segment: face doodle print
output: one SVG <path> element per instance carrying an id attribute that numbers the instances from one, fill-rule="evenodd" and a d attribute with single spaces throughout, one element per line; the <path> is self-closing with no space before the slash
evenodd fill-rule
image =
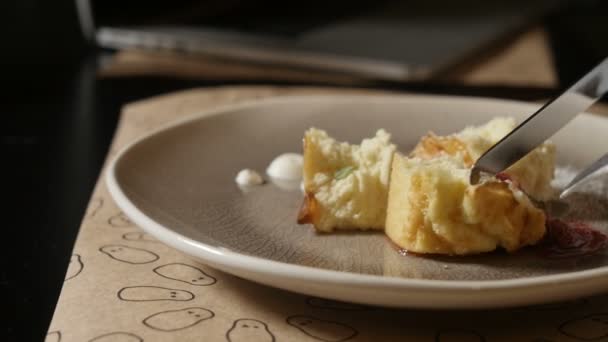
<path id="1" fill-rule="evenodd" d="M 195 297 L 193 293 L 184 290 L 174 289 L 152 286 L 137 286 L 133 287 L 126 287 L 120 290 L 117 295 L 120 300 L 127 301 L 143 302 L 148 301 L 190 301 Z"/>
<path id="2" fill-rule="evenodd" d="M 201 307 L 190 307 L 184 309 L 159 312 L 148 317 L 143 320 L 143 324 L 152 329 L 167 332 L 180 330 L 188 328 L 198 324 L 203 321 L 213 318 L 216 315 L 211 311 Z"/>
<path id="3" fill-rule="evenodd" d="M 54 332 L 48 332 L 45 338 L 44 342 L 61 342 L 61 332 L 57 331 L 52 331 Z"/>
<path id="4" fill-rule="evenodd" d="M 124 213 L 121 212 L 113 216 L 108 219 L 108 224 L 113 227 L 118 228 L 130 227 L 134 225 L 131 221 Z"/>
<path id="5" fill-rule="evenodd" d="M 125 332 L 111 332 L 113 333 L 103 334 L 88 341 L 90 342 L 143 342 L 143 338 L 131 333 Z"/>
<path id="6" fill-rule="evenodd" d="M 128 241 L 143 242 L 149 242 L 158 243 L 159 241 L 153 238 L 153 237 L 146 233 L 142 232 L 129 232 L 122 235 L 123 239 Z"/>
<path id="7" fill-rule="evenodd" d="M 65 281 L 69 280 L 79 275 L 83 268 L 83 263 L 82 263 L 80 255 L 76 254 L 73 254 L 70 259 L 68 266 L 68 268 L 66 274 Z"/>
<path id="8" fill-rule="evenodd" d="M 85 217 L 92 218 L 96 216 L 99 211 L 103 206 L 104 203 L 103 198 L 93 198 L 90 203 L 85 215 Z"/>
<path id="9" fill-rule="evenodd" d="M 484 337 L 478 333 L 473 331 L 456 329 L 449 329 L 447 330 L 443 330 L 436 333 L 435 340 L 437 342 L 484 342 L 486 341 Z"/>
<path id="10" fill-rule="evenodd" d="M 159 259 L 158 255 L 154 253 L 144 249 L 136 248 L 123 245 L 107 245 L 102 247 L 98 250 L 113 259 L 119 261 L 131 264 L 145 264 L 153 262 Z"/>
<path id="11" fill-rule="evenodd" d="M 233 324 L 231 328 L 227 331 L 226 336 L 227 340 L 231 342 L 274 342 L 275 338 L 265 322 L 253 319 L 238 319 Z"/>
<path id="12" fill-rule="evenodd" d="M 581 318 L 568 321 L 560 325 L 559 330 L 562 334 L 575 339 L 585 341 L 603 341 L 608 339 L 608 313 L 599 313 L 586 316 Z"/>
<path id="13" fill-rule="evenodd" d="M 210 276 L 200 269 L 186 264 L 178 263 L 174 263 L 157 267 L 153 271 L 162 277 L 186 283 L 197 286 L 208 286 L 213 284 L 217 281 L 215 278 Z"/>
<path id="14" fill-rule="evenodd" d="M 287 323 L 292 326 L 298 329 L 305 334 L 318 340 L 329 342 L 339 342 L 348 340 L 356 336 L 359 333 L 353 328 L 341 323 L 318 319 L 310 316 L 298 315 L 287 317 Z"/>

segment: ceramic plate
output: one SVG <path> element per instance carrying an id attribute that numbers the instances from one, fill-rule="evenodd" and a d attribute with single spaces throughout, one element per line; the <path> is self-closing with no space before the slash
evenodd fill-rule
<path id="1" fill-rule="evenodd" d="M 112 163 L 106 176 L 109 190 L 121 209 L 140 227 L 165 243 L 215 268 L 252 281 L 296 292 L 339 300 L 375 305 L 426 308 L 473 308 L 510 306 L 547 302 L 594 294 L 608 289 L 608 252 L 589 257 L 556 260 L 544 257 L 533 247 L 511 255 L 501 251 L 470 257 L 425 257 L 399 254 L 382 233 L 347 233 L 319 235 L 310 227 L 295 224 L 302 197 L 300 190 L 271 183 L 244 192 L 234 183 L 235 173 L 244 168 L 252 168 L 263 172 L 274 157 L 285 152 L 300 152 L 303 132 L 311 126 L 325 129 L 339 139 L 355 142 L 373 135 L 378 128 L 387 128 L 402 151 L 408 151 L 429 129 L 441 135 L 454 132 L 467 125 L 483 123 L 495 116 L 509 115 L 521 120 L 537 109 L 537 105 L 508 101 L 472 98 L 428 96 L 339 96 L 285 97 L 254 102 L 204 113 L 161 129 L 127 146 Z M 580 167 L 605 153 L 608 120 L 582 113 L 552 139 L 558 147 L 558 164 Z M 597 226 L 605 228 L 607 199 L 596 197 L 587 201 L 585 214 Z M 584 203 L 586 196 L 576 193 L 574 200 Z"/>

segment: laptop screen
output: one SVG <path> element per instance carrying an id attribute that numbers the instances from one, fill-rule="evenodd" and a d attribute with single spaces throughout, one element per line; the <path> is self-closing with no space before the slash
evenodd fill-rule
<path id="1" fill-rule="evenodd" d="M 385 1 L 339 0 L 278 1 L 274 0 L 242 1 L 234 0 L 201 1 L 189 0 L 132 0 L 128 1 L 108 0 L 77 0 L 89 4 L 92 22 L 89 37 L 101 46 L 113 48 L 174 49 L 184 51 L 257 62 L 332 70 L 380 78 L 404 80 L 415 78 L 424 78 L 459 63 L 494 41 L 527 25 L 551 8 L 562 2 L 561 0 L 461 0 Z"/>
<path id="2" fill-rule="evenodd" d="M 208 0 L 204 1 L 190 0 L 131 0 L 127 1 L 117 0 L 95 0 L 90 2 L 95 27 L 128 27 L 162 25 L 174 25 L 225 30 L 286 37 L 292 37 L 347 17 L 355 15 L 361 15 L 380 6 L 388 1 L 335 0 L 329 1 L 310 0 L 306 1 L 286 1 L 266 0 L 250 1 L 228 0 Z"/>

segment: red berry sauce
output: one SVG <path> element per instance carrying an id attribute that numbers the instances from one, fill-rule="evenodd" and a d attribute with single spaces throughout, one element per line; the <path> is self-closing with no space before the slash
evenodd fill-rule
<path id="1" fill-rule="evenodd" d="M 588 256 L 599 252 L 608 247 L 608 237 L 604 234 L 594 229 L 590 226 L 582 222 L 576 221 L 567 221 L 559 219 L 548 218 L 546 222 L 547 231 L 543 243 L 539 246 L 541 255 L 548 258 L 556 258 L 556 259 Z"/>

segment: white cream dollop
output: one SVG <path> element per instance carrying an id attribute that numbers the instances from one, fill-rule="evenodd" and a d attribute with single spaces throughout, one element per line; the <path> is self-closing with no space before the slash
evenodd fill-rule
<path id="1" fill-rule="evenodd" d="M 259 185 L 263 183 L 263 179 L 259 173 L 254 170 L 250 169 L 242 169 L 237 175 L 235 179 L 235 180 L 238 185 L 245 186 Z"/>
<path id="2" fill-rule="evenodd" d="M 284 153 L 275 158 L 270 164 L 267 169 L 266 172 L 270 177 L 279 179 L 294 180 L 298 180 L 302 179 L 303 156 L 297 153 Z"/>

